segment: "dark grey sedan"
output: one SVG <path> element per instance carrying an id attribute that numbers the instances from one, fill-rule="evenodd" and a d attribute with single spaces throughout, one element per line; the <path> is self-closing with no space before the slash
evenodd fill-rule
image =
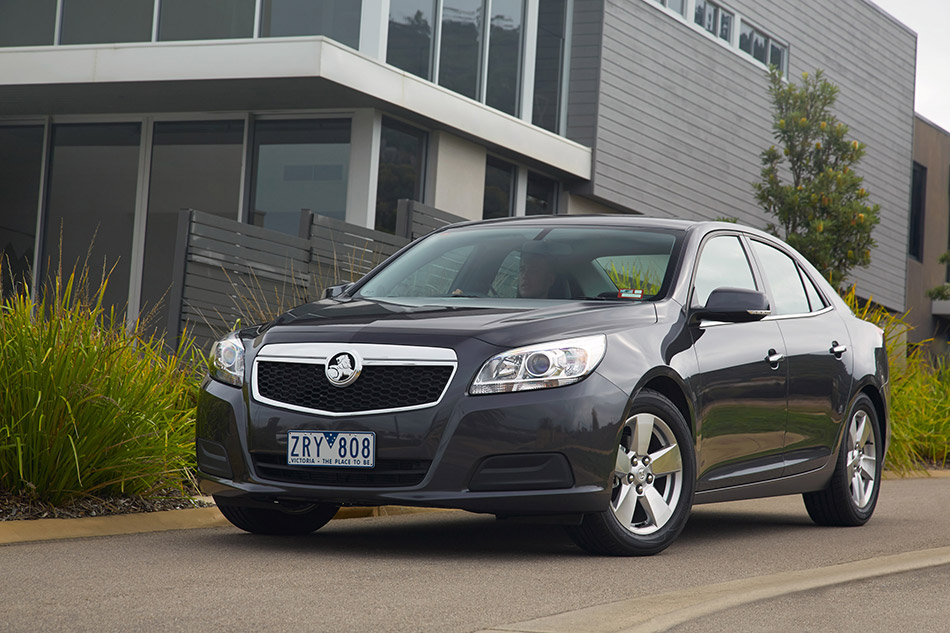
<path id="1" fill-rule="evenodd" d="M 822 525 L 861 525 L 870 518 L 876 503 L 889 430 L 887 361 L 882 330 L 856 318 L 814 268 L 785 244 L 762 232 L 731 224 L 633 218 L 576 216 L 526 218 L 453 225 L 412 243 L 354 285 L 330 288 L 324 300 L 300 306 L 270 323 L 240 330 L 217 342 L 199 401 L 196 446 L 201 485 L 235 526 L 254 533 L 307 533 L 324 525 L 342 505 L 407 505 L 452 508 L 564 524 L 578 545 L 594 553 L 621 555 L 653 554 L 667 547 L 681 532 L 693 504 L 802 492 L 809 516 Z"/>

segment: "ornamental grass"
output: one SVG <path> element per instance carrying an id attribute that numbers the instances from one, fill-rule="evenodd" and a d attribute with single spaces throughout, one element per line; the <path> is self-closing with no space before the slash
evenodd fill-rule
<path id="1" fill-rule="evenodd" d="M 105 274 L 96 288 L 91 288 L 86 266 L 66 278 L 60 273 L 31 300 L 31 289 L 24 284 L 5 289 L 0 307 L 0 490 L 57 505 L 81 496 L 186 494 L 193 489 L 195 404 L 202 360 L 186 335 L 177 350 L 167 351 L 162 340 L 139 324 L 130 328 L 116 311 L 102 303 L 108 280 Z"/>

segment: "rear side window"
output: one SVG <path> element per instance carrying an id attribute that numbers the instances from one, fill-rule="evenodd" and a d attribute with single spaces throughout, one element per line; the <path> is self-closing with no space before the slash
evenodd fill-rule
<path id="1" fill-rule="evenodd" d="M 757 289 L 752 271 L 746 254 L 738 237 L 732 235 L 714 237 L 706 242 L 700 256 L 694 281 L 693 306 L 704 306 L 712 291 L 721 287 L 739 288 L 753 290 Z"/>
<path id="2" fill-rule="evenodd" d="M 765 243 L 753 240 L 752 245 L 755 254 L 761 265 L 771 291 L 774 304 L 772 308 L 772 314 L 778 315 L 795 314 L 804 314 L 811 311 L 809 299 L 798 266 L 792 258 L 783 252 Z"/>

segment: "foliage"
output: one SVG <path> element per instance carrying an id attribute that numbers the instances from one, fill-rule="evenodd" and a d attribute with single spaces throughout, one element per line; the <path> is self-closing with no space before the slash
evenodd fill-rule
<path id="1" fill-rule="evenodd" d="M 950 300 L 950 284 L 945 284 L 929 289 L 926 293 L 929 298 L 933 300 Z M 942 264 L 946 264 L 950 263 L 950 251 L 947 251 L 938 258 L 938 262 Z"/>
<path id="2" fill-rule="evenodd" d="M 875 243 L 870 234 L 879 221 L 879 205 L 867 203 L 869 195 L 853 168 L 865 154 L 865 144 L 847 138 L 849 128 L 838 120 L 831 111 L 837 98 L 839 88 L 825 79 L 820 69 L 813 74 L 803 73 L 801 86 L 783 82 L 780 73 L 773 68 L 770 74 L 770 93 L 774 106 L 773 133 L 776 143 L 760 154 L 762 164 L 761 181 L 753 184 L 758 203 L 779 222 L 769 224 L 768 230 L 801 252 L 834 285 L 841 287 L 853 267 L 866 267 L 870 262 L 870 252 Z"/>
<path id="3" fill-rule="evenodd" d="M 663 278 L 654 270 L 648 270 L 643 267 L 638 267 L 634 264 L 621 262 L 618 270 L 616 262 L 611 262 L 610 269 L 605 272 L 618 289 L 638 289 L 643 291 L 644 295 L 654 295 L 659 292 Z"/>
<path id="4" fill-rule="evenodd" d="M 950 367 L 943 364 L 932 365 L 922 344 L 910 344 L 909 351 L 905 351 L 906 334 L 910 327 L 902 316 L 894 315 L 870 301 L 863 302 L 856 297 L 854 287 L 842 296 L 858 317 L 873 323 L 884 330 L 890 366 L 890 387 L 891 441 L 887 457 L 887 468 L 901 474 L 922 470 L 931 465 L 946 467 L 950 455 Z"/>
<path id="5" fill-rule="evenodd" d="M 64 280 L 59 273 L 34 305 L 29 287 L 21 284 L 0 302 L 0 375 L 4 384 L 0 394 L 0 490 L 58 504 L 80 495 L 147 495 L 171 488 L 185 492 L 193 464 L 194 418 L 200 361 L 188 337 L 174 353 L 167 354 L 160 339 L 142 334 L 144 327 L 127 328 L 115 312 L 102 306 L 107 278 L 90 295 L 86 268 Z"/>

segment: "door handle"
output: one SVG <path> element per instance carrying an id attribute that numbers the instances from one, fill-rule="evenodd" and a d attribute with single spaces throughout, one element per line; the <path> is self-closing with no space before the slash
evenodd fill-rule
<path id="1" fill-rule="evenodd" d="M 847 351 L 847 346 L 840 344 L 836 340 L 832 342 L 832 346 L 829 350 L 829 352 L 839 358 L 841 357 L 843 353 Z"/>
<path id="2" fill-rule="evenodd" d="M 780 362 L 785 358 L 785 354 L 779 353 L 774 349 L 769 349 L 768 355 L 766 359 L 769 363 L 773 369 L 777 369 Z"/>

